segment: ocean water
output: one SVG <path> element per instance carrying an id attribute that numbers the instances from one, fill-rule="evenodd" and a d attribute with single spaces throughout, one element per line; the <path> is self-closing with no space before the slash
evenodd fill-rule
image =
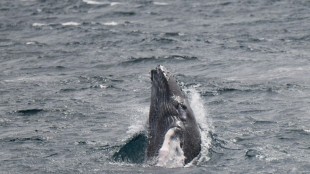
<path id="1" fill-rule="evenodd" d="M 306 0 L 293 1 L 283 0 L 239 1 L 235 0 L 159 1 L 140 0 L 118 1 L 90 0 L 0 0 L 0 173 L 306 173 L 310 172 L 310 15 L 310 1 Z M 175 75 L 183 89 L 187 92 L 203 134 L 203 148 L 198 161 L 183 168 L 170 169 L 144 164 L 145 133 L 149 110 L 151 81 L 149 72 L 159 64 L 163 65 Z"/>

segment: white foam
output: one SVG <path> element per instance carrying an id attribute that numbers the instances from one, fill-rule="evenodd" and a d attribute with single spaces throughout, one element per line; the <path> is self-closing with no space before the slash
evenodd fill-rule
<path id="1" fill-rule="evenodd" d="M 154 5 L 165 6 L 169 4 L 165 2 L 153 2 Z"/>
<path id="2" fill-rule="evenodd" d="M 118 2 L 111 2 L 110 4 L 111 6 L 120 5 L 122 3 Z"/>
<path id="3" fill-rule="evenodd" d="M 307 133 L 310 133 L 310 130 L 305 129 L 303 130 Z"/>
<path id="4" fill-rule="evenodd" d="M 102 2 L 90 0 L 83 0 L 83 2 L 87 3 L 85 4 L 94 5 L 100 5 L 109 4 L 106 2 Z"/>
<path id="5" fill-rule="evenodd" d="M 118 25 L 118 23 L 113 21 L 111 22 L 102 23 L 104 24 L 102 25 L 110 26 L 114 26 Z"/>
<path id="6" fill-rule="evenodd" d="M 37 42 L 30 41 L 25 43 L 27 44 L 25 45 L 35 45 L 36 43 Z"/>
<path id="7" fill-rule="evenodd" d="M 32 26 L 35 27 L 39 27 L 46 26 L 48 24 L 38 23 L 33 23 Z"/>
<path id="8" fill-rule="evenodd" d="M 204 162 L 209 161 L 210 157 L 209 156 L 209 149 L 211 145 L 211 138 L 209 134 L 212 129 L 212 121 L 208 116 L 207 111 L 204 105 L 199 93 L 194 89 L 196 88 L 192 88 L 188 89 L 184 89 L 189 92 L 189 99 L 190 105 L 195 115 L 196 120 L 201 130 L 201 151 L 199 156 L 191 162 L 197 162 L 197 164 L 200 164 Z M 191 167 L 191 164 L 186 165 Z"/>
<path id="9" fill-rule="evenodd" d="M 179 138 L 174 138 L 172 137 L 175 133 L 176 128 L 172 128 L 167 131 L 163 144 L 159 151 L 158 160 L 157 164 L 155 165 L 157 166 L 169 168 L 173 168 L 182 167 L 184 166 L 184 162 L 185 156 L 184 158 L 184 153 L 180 145 L 181 143 Z"/>
<path id="10" fill-rule="evenodd" d="M 105 85 L 99 85 L 100 88 L 105 89 L 109 87 Z"/>
<path id="11" fill-rule="evenodd" d="M 76 22 L 69 21 L 71 22 L 67 22 L 60 24 L 63 26 L 75 26 L 82 25 L 80 23 Z"/>

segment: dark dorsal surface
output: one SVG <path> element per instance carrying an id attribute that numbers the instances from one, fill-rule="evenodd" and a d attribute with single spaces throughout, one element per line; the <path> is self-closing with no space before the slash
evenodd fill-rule
<path id="1" fill-rule="evenodd" d="M 185 158 L 185 163 L 189 162 L 195 157 L 199 154 L 201 147 L 201 141 L 200 132 L 198 128 L 194 114 L 190 106 L 187 98 L 185 94 L 179 86 L 176 80 L 171 73 L 166 70 L 163 66 L 159 65 L 156 69 L 151 70 L 152 89 L 151 94 L 151 101 L 149 117 L 149 134 L 148 136 L 149 142 L 147 150 L 147 155 L 148 159 L 158 156 L 158 152 L 161 147 L 163 143 L 166 132 L 171 128 L 177 127 L 181 130 L 181 134 L 182 142 L 181 146 L 183 150 Z"/>

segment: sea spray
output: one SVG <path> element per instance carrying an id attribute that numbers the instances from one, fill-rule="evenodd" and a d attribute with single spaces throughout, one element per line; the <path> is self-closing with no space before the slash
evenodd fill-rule
<path id="1" fill-rule="evenodd" d="M 201 133 L 201 151 L 199 155 L 196 159 L 195 159 L 189 164 L 185 166 L 190 166 L 195 163 L 196 164 L 200 164 L 209 161 L 210 157 L 209 156 L 209 149 L 211 145 L 211 140 L 210 133 L 212 130 L 212 122 L 211 118 L 208 117 L 207 109 L 204 105 L 203 101 L 200 96 L 200 95 L 194 87 L 184 89 L 184 91 L 188 93 L 188 94 L 190 105 L 195 115 L 196 120 L 199 126 Z"/>
<path id="2" fill-rule="evenodd" d="M 126 133 L 130 135 L 133 135 L 138 133 L 143 132 L 147 129 L 147 125 L 149 110 L 149 106 L 136 106 L 131 108 L 136 108 L 131 112 L 133 113 L 135 113 L 130 116 L 130 125 Z"/>

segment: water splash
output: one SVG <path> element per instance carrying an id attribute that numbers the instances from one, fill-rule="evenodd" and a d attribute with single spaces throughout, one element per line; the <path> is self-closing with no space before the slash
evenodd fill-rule
<path id="1" fill-rule="evenodd" d="M 200 128 L 201 132 L 201 151 L 199 155 L 190 163 L 185 166 L 186 167 L 192 166 L 194 164 L 198 165 L 206 162 L 210 160 L 209 153 L 209 148 L 211 147 L 211 143 L 212 139 L 210 135 L 210 133 L 212 130 L 212 120 L 208 116 L 207 110 L 204 105 L 199 93 L 197 91 L 194 87 L 190 87 L 192 88 L 184 89 L 184 91 L 188 93 L 188 94 L 190 105 L 195 115 L 196 120 Z"/>
<path id="2" fill-rule="evenodd" d="M 132 112 L 129 113 L 136 113 L 131 115 L 130 116 L 130 125 L 126 133 L 130 135 L 132 135 L 143 132 L 147 129 L 147 125 L 149 110 L 149 106 L 135 106 L 130 108 L 133 108 Z"/>
<path id="3" fill-rule="evenodd" d="M 208 116 L 207 111 L 201 98 L 199 94 L 194 87 L 183 89 L 188 95 L 191 108 L 192 108 L 196 118 L 196 120 L 201 131 L 201 150 L 200 154 L 189 163 L 185 167 L 189 167 L 195 165 L 200 165 L 210 160 L 209 154 L 209 150 L 211 146 L 211 138 L 210 134 L 213 129 L 211 120 Z M 135 138 L 128 141 L 125 146 L 121 148 L 120 152 L 114 155 L 118 159 L 124 159 L 120 161 L 124 161 L 136 163 L 140 163 L 142 160 L 135 160 L 142 157 L 143 155 L 138 155 L 138 158 L 135 154 L 138 152 L 133 152 L 131 157 L 126 150 L 128 146 L 131 152 L 134 151 L 131 147 L 138 147 L 136 151 L 141 151 L 141 149 L 145 149 L 147 141 L 146 137 L 147 123 L 149 108 L 149 106 L 140 106 L 131 107 L 134 111 L 129 113 L 136 113 L 130 116 L 130 125 L 127 131 L 128 136 L 132 137 L 133 136 L 140 136 L 145 138 L 136 142 Z M 184 155 L 182 149 L 181 149 L 179 140 L 174 138 L 168 137 L 166 136 L 170 135 L 168 130 L 166 135 L 163 147 L 159 150 L 159 155 L 156 160 L 156 165 L 159 166 L 169 168 L 183 167 L 184 165 Z"/>

